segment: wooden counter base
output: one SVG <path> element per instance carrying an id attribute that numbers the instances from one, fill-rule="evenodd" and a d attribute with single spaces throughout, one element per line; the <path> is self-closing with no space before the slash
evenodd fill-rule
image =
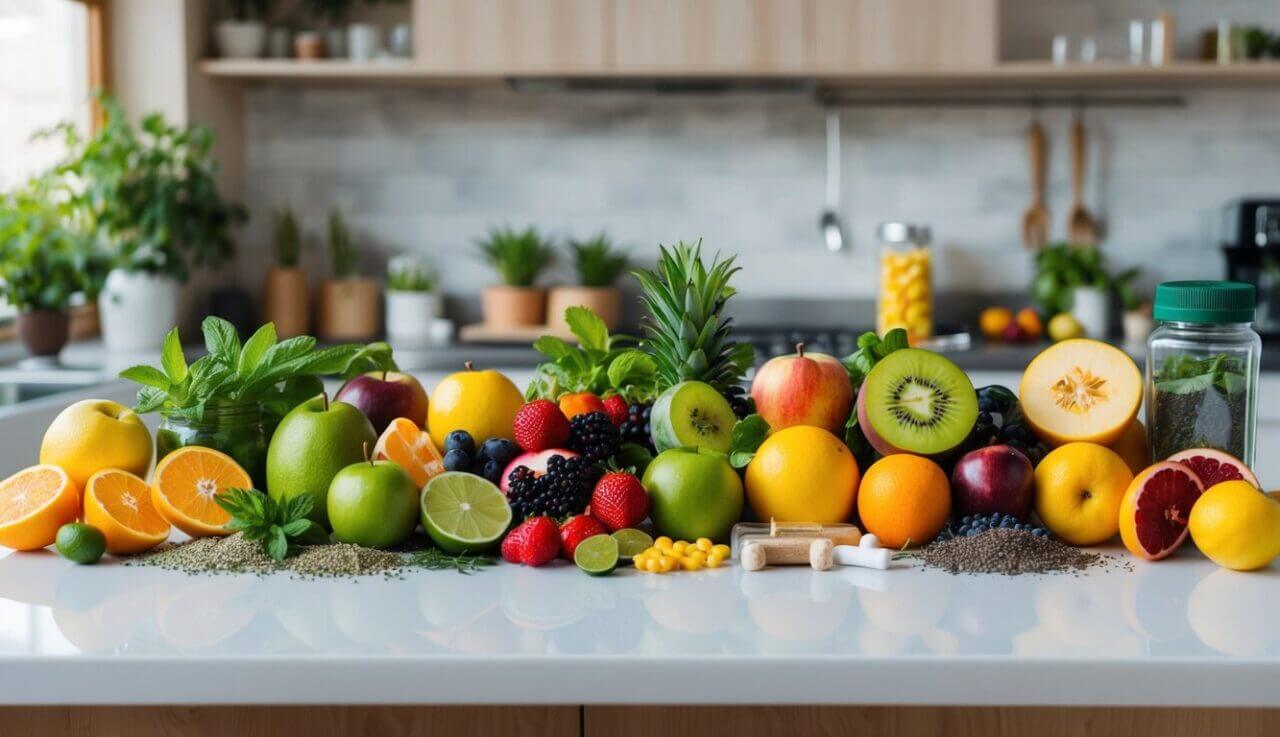
<path id="1" fill-rule="evenodd" d="M 1035 734 L 1047 737 L 1164 737 L 1219 734 L 1246 737 L 1280 734 L 1280 709 L 1022 708 L 844 707 L 573 707 L 360 707 L 0 707 L 0 735 L 55 737 L 436 737 L 491 735 L 523 737 L 669 737 L 673 735 L 857 735 L 861 737 L 908 737 L 942 733 L 950 737 L 1012 737 Z"/>

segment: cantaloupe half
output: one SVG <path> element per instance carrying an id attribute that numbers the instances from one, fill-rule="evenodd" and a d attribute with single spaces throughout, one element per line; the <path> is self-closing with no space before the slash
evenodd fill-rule
<path id="1" fill-rule="evenodd" d="M 1043 440 L 1053 446 L 1074 442 L 1088 442 L 1109 445 L 1121 437 L 1134 419 L 1142 399 L 1143 386 L 1141 374 L 1134 361 L 1122 351 L 1106 343 L 1087 339 L 1073 339 L 1056 343 L 1036 356 L 1025 369 L 1020 386 L 1019 398 L 1026 421 Z"/>

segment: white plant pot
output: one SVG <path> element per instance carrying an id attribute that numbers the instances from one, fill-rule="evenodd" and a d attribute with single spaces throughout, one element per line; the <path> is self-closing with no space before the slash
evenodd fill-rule
<path id="1" fill-rule="evenodd" d="M 396 291 L 387 290 L 385 294 L 385 317 L 387 338 L 394 348 L 409 349 L 418 349 L 427 347 L 434 344 L 432 322 L 442 313 L 442 298 L 439 292 Z"/>
<path id="2" fill-rule="evenodd" d="M 180 283 L 171 276 L 125 271 L 117 269 L 110 272 L 98 300 L 100 322 L 104 345 L 111 352 L 132 352 L 158 350 L 162 345 L 167 332 L 177 324 Z"/>
<path id="3" fill-rule="evenodd" d="M 1098 339 L 1106 339 L 1109 335 L 1111 320 L 1111 297 L 1108 291 L 1092 287 L 1077 287 L 1073 293 L 1071 314 L 1079 323 L 1088 337 Z"/>
<path id="4" fill-rule="evenodd" d="M 1154 328 L 1153 317 L 1148 310 L 1137 310 L 1125 311 L 1122 316 L 1124 339 L 1127 344 L 1138 345 L 1143 345 Z"/>
<path id="5" fill-rule="evenodd" d="M 262 56 L 266 46 L 267 30 L 265 23 L 258 21 L 223 20 L 218 23 L 215 30 L 219 51 L 223 58 L 257 58 Z"/>
<path id="6" fill-rule="evenodd" d="M 347 33 L 347 48 L 349 58 L 353 61 L 371 61 L 377 58 L 381 51 L 382 40 L 379 26 L 367 23 L 353 23 L 348 26 Z"/>

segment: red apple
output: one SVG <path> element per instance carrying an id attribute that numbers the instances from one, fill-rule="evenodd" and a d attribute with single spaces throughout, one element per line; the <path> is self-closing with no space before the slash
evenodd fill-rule
<path id="1" fill-rule="evenodd" d="M 393 420 L 400 417 L 408 418 L 420 426 L 425 427 L 429 404 L 427 394 L 417 379 L 408 374 L 394 371 L 376 371 L 353 377 L 343 385 L 335 396 L 335 400 L 351 404 L 363 412 L 380 435 Z"/>
<path id="2" fill-rule="evenodd" d="M 773 431 L 792 426 L 807 425 L 821 427 L 841 437 L 854 401 L 848 371 L 836 358 L 825 354 L 804 352 L 803 344 L 799 344 L 795 354 L 772 358 L 760 368 L 752 384 L 750 393 L 756 405 L 757 410 Z"/>
<path id="3" fill-rule="evenodd" d="M 994 445 L 977 449 L 966 454 L 957 462 L 952 472 L 951 483 L 954 503 L 959 515 L 999 513 L 1011 515 L 1024 522 L 1030 514 L 1033 501 L 1034 470 L 1030 460 L 1022 453 L 1009 445 Z"/>

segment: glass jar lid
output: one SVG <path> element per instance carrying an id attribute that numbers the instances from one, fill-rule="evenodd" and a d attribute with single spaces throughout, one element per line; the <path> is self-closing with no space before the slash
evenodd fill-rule
<path id="1" fill-rule="evenodd" d="M 1156 287 L 1153 314 L 1154 320 L 1211 324 L 1244 323 L 1254 322 L 1255 317 L 1256 290 L 1252 284 L 1229 281 L 1175 281 L 1161 283 Z"/>
<path id="2" fill-rule="evenodd" d="M 930 226 L 891 221 L 881 223 L 877 228 L 877 239 L 883 243 L 896 244 L 907 243 L 919 246 L 924 246 L 929 244 L 931 240 L 931 231 Z"/>

